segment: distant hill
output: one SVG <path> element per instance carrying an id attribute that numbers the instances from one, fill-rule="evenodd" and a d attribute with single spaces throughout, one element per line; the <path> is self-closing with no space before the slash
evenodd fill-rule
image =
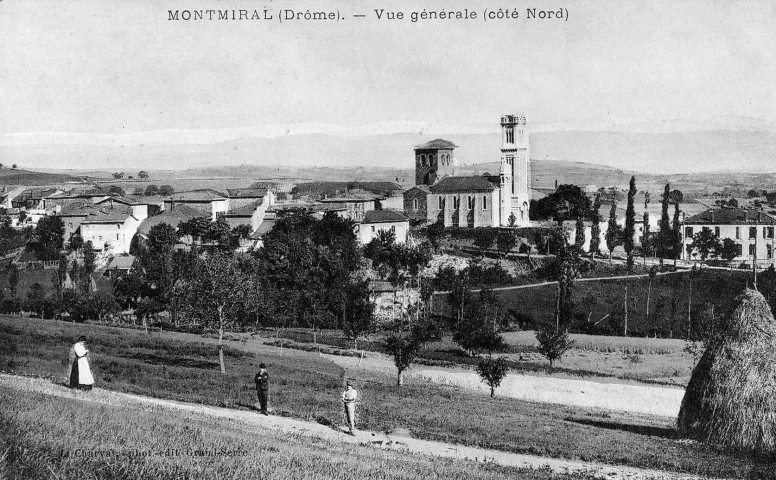
<path id="1" fill-rule="evenodd" d="M 384 167 L 393 168 L 413 168 L 413 146 L 438 137 L 450 140 L 457 144 L 456 155 L 461 165 L 497 161 L 499 157 L 500 135 L 496 132 L 488 134 L 438 134 L 402 133 L 349 137 L 315 134 L 290 135 L 272 138 L 251 137 L 210 144 L 182 144 L 107 146 L 85 145 L 37 145 L 0 147 L 0 157 L 10 161 L 15 158 L 24 159 L 25 164 L 46 169 L 65 164 L 73 167 L 110 172 L 118 170 L 129 172 L 159 168 L 182 170 L 194 168 L 219 168 L 239 165 L 288 168 L 308 166 L 364 168 Z M 531 133 L 531 158 L 538 160 L 559 160 L 588 163 L 652 174 L 697 173 L 722 170 L 755 172 L 774 171 L 773 161 L 776 156 L 776 133 L 738 130 L 649 133 L 590 131 L 559 131 Z"/>
<path id="2" fill-rule="evenodd" d="M 11 169 L 4 167 L 0 170 L 0 185 L 17 185 L 34 186 L 56 184 L 75 182 L 81 183 L 80 178 L 66 174 L 40 172 L 17 169 Z"/>

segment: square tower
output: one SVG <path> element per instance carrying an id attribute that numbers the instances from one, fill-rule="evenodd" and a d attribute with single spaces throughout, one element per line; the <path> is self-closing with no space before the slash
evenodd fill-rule
<path id="1" fill-rule="evenodd" d="M 514 215 L 518 226 L 527 225 L 529 220 L 530 190 L 530 180 L 529 173 L 530 169 L 529 140 L 526 117 L 520 113 L 513 115 L 505 115 L 501 117 L 502 138 L 501 155 L 502 170 L 506 181 L 504 196 L 511 199 L 509 207 L 510 213 Z"/>
<path id="2" fill-rule="evenodd" d="M 441 139 L 436 139 L 415 147 L 415 185 L 433 185 L 440 179 L 446 176 L 455 176 L 456 164 L 453 150 L 458 146 L 449 141 Z"/>

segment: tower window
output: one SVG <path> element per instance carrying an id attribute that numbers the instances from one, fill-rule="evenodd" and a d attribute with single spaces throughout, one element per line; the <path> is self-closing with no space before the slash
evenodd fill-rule
<path id="1" fill-rule="evenodd" d="M 487 196 L 485 195 L 483 195 L 482 200 L 482 209 L 485 210 L 487 209 Z"/>
<path id="2" fill-rule="evenodd" d="M 441 196 L 439 196 L 438 199 L 438 207 L 440 210 L 444 209 L 445 203 L 444 198 Z"/>
<path id="3" fill-rule="evenodd" d="M 416 197 L 416 199 L 413 199 L 413 208 L 414 210 L 418 210 L 419 208 L 419 201 Z"/>
<path id="4" fill-rule="evenodd" d="M 467 206 L 469 210 L 474 209 L 475 205 L 475 197 L 474 197 L 470 195 L 468 196 L 467 197 Z"/>
<path id="5" fill-rule="evenodd" d="M 421 155 L 421 162 L 422 166 L 426 166 L 426 157 L 425 155 Z"/>
<path id="6" fill-rule="evenodd" d="M 509 144 L 513 144 L 514 142 L 514 128 L 512 127 L 507 127 L 506 130 L 506 143 Z"/>
<path id="7" fill-rule="evenodd" d="M 460 199 L 458 196 L 454 196 L 453 199 L 453 208 L 454 210 L 458 210 L 460 206 Z"/>

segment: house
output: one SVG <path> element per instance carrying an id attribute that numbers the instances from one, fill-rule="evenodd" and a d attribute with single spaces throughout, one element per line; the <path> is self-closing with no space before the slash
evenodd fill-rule
<path id="1" fill-rule="evenodd" d="M 429 195 L 431 192 L 429 185 L 415 185 L 404 192 L 403 199 L 403 210 L 405 214 L 409 218 L 416 221 L 424 221 L 429 218 L 427 214 L 428 206 L 427 204 Z"/>
<path id="2" fill-rule="evenodd" d="M 139 237 L 147 238 L 151 229 L 155 226 L 163 223 L 177 229 L 181 223 L 189 221 L 195 218 L 200 218 L 204 216 L 203 212 L 195 209 L 185 204 L 181 204 L 170 210 L 166 210 L 155 216 L 148 217 L 142 221 L 136 233 Z"/>
<path id="3" fill-rule="evenodd" d="M 25 191 L 25 187 L 20 187 L 12 188 L 7 186 L 3 186 L 0 192 L 0 208 L 6 209 L 10 209 L 14 208 L 12 203 L 14 199 Z"/>
<path id="4" fill-rule="evenodd" d="M 250 204 L 254 204 L 260 202 L 264 202 L 266 206 L 270 206 L 274 204 L 276 199 L 274 193 L 270 190 L 266 188 L 239 188 L 237 189 L 227 189 L 227 195 L 229 199 L 229 208 L 235 210 Z"/>
<path id="5" fill-rule="evenodd" d="M 274 214 L 268 214 L 264 220 L 254 232 L 249 237 L 253 243 L 253 247 L 257 249 L 263 248 L 264 244 L 264 239 L 267 234 L 272 230 L 276 222 Z"/>
<path id="6" fill-rule="evenodd" d="M 368 244 L 371 240 L 377 237 L 381 231 L 389 231 L 394 233 L 396 242 L 402 244 L 407 242 L 409 231 L 409 219 L 400 212 L 392 210 L 373 210 L 365 213 L 363 220 L 356 227 L 356 235 L 359 241 L 363 245 Z"/>
<path id="7" fill-rule="evenodd" d="M 326 198 L 319 200 L 324 204 L 344 204 L 345 210 L 342 216 L 350 219 L 354 221 L 359 222 L 363 220 L 366 213 L 377 209 L 377 203 L 384 198 L 375 194 L 362 190 L 358 189 L 349 191 L 345 193 Z"/>
<path id="8" fill-rule="evenodd" d="M 185 205 L 201 212 L 212 221 L 216 220 L 218 213 L 227 212 L 229 209 L 229 198 L 226 196 L 212 189 L 199 189 L 174 194 L 164 199 L 164 210 L 173 210 L 178 206 Z"/>
<path id="9" fill-rule="evenodd" d="M 12 208 L 24 209 L 28 211 L 37 210 L 44 211 L 52 206 L 51 202 L 49 198 L 62 193 L 61 190 L 53 188 L 34 188 L 24 190 L 11 199 L 11 204 Z"/>
<path id="10" fill-rule="evenodd" d="M 68 191 L 60 191 L 50 196 L 46 200 L 46 208 L 51 209 L 58 213 L 65 207 L 72 204 L 81 204 L 85 203 L 92 204 L 109 197 L 110 195 L 99 188 L 92 187 L 86 190 L 80 189 L 72 189 Z"/>
<path id="11" fill-rule="evenodd" d="M 458 146 L 448 140 L 436 139 L 415 147 L 415 186 L 404 193 L 403 206 L 406 215 L 415 220 L 424 220 L 431 223 L 440 221 L 447 227 L 492 227 L 512 225 L 525 226 L 529 224 L 529 209 L 532 192 L 530 188 L 528 135 L 525 115 L 506 115 L 501 117 L 501 161 L 498 175 L 458 176 L 458 169 L 454 151 Z"/>
<path id="12" fill-rule="evenodd" d="M 703 230 L 711 231 L 719 240 L 730 239 L 736 243 L 739 253 L 732 261 L 751 263 L 756 261 L 759 266 L 774 265 L 774 254 L 775 246 L 774 229 L 776 225 L 776 217 L 760 210 L 737 208 L 712 208 L 688 218 L 683 222 L 682 239 L 683 243 L 682 258 L 690 261 L 695 257 L 687 252 L 687 245 L 692 243 L 694 235 Z"/>
<path id="13" fill-rule="evenodd" d="M 251 233 L 256 231 L 264 220 L 267 210 L 270 206 L 273 198 L 269 196 L 263 196 L 258 200 L 241 206 L 238 208 L 219 214 L 219 218 L 224 218 L 231 228 L 241 225 L 249 225 Z"/>
<path id="14" fill-rule="evenodd" d="M 129 206 L 117 204 L 110 207 L 97 208 L 95 212 L 80 222 L 80 234 L 85 243 L 91 241 L 94 248 L 101 251 L 109 251 L 115 254 L 129 254 L 131 243 L 140 225 L 147 217 L 147 207 L 143 205 L 135 205 Z"/>
<path id="15" fill-rule="evenodd" d="M 117 255 L 112 258 L 108 264 L 104 272 L 102 273 L 104 277 L 115 278 L 130 271 L 135 261 L 135 257 L 131 255 Z"/>

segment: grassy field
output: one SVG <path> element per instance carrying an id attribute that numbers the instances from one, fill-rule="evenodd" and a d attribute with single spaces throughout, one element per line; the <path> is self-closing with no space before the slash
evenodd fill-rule
<path id="1" fill-rule="evenodd" d="M 281 353 L 270 347 L 259 356 L 245 351 L 238 342 L 227 348 L 227 375 L 221 375 L 217 367 L 215 344 L 209 339 L 193 342 L 178 341 L 121 329 L 20 318 L 0 318 L 0 370 L 10 373 L 64 379 L 69 346 L 81 333 L 89 336 L 96 379 L 99 387 L 128 392 L 234 408 L 251 408 L 255 402 L 252 381 L 258 362 L 268 363 L 272 380 L 271 405 L 277 413 L 334 425 L 342 423 L 338 395 L 345 375 L 354 378 L 363 394 L 358 426 L 369 430 L 390 431 L 398 427 L 408 428 L 416 437 L 515 452 L 727 477 L 736 477 L 754 467 L 753 458 L 721 452 L 695 443 L 676 440 L 672 422 L 666 419 L 617 417 L 609 412 L 523 402 L 505 398 L 492 398 L 447 386 L 412 383 L 400 389 L 393 386 L 394 377 L 366 371 L 347 372 L 314 354 L 286 349 Z"/>
<path id="2" fill-rule="evenodd" d="M 715 304 L 718 316 L 731 306 L 734 298 L 741 293 L 751 280 L 748 272 L 704 269 L 692 283 L 692 296 L 690 290 L 689 273 L 656 276 L 649 290 L 649 279 L 645 277 L 629 279 L 629 336 L 654 336 L 657 332 L 661 337 L 685 338 L 687 331 L 687 312 L 692 298 L 692 309 L 706 303 Z M 625 279 L 601 279 L 593 281 L 577 281 L 573 287 L 575 320 L 574 328 L 602 334 L 619 335 L 623 333 L 623 323 Z M 504 305 L 513 311 L 526 313 L 536 322 L 551 321 L 554 317 L 556 284 L 549 284 L 538 287 L 497 291 L 497 296 Z M 435 295 L 435 313 L 449 315 L 450 308 L 446 301 L 447 294 Z M 646 306 L 648 293 L 650 297 L 650 316 L 648 319 Z"/>
<path id="3" fill-rule="evenodd" d="M 4 407 L 0 412 L 0 478 L 19 479 L 147 479 L 225 478 L 264 479 L 302 478 L 334 479 L 349 478 L 378 479 L 474 478 L 493 479 L 519 478 L 530 480 L 558 479 L 579 480 L 590 478 L 584 475 L 556 475 L 546 471 L 521 470 L 494 465 L 427 457 L 348 444 L 335 443 L 315 438 L 286 434 L 271 430 L 256 431 L 233 423 L 173 411 L 152 412 L 126 407 L 96 404 L 0 387 L 0 402 Z"/>

